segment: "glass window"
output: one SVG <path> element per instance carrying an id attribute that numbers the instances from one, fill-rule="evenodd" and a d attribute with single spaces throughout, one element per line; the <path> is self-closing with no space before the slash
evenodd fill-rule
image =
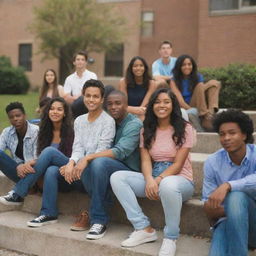
<path id="1" fill-rule="evenodd" d="M 32 71 L 32 44 L 19 44 L 19 62 L 18 60 L 19 66 L 23 67 L 26 71 Z"/>
<path id="2" fill-rule="evenodd" d="M 144 36 L 152 36 L 153 34 L 154 17 L 154 13 L 152 12 L 146 11 L 148 12 L 143 12 L 142 15 L 142 20 L 141 35 Z"/>
<path id="3" fill-rule="evenodd" d="M 242 6 L 246 7 L 249 6 L 256 6 L 256 0 L 242 0 Z"/>
<path id="4" fill-rule="evenodd" d="M 210 0 L 210 10 L 231 10 L 238 9 L 238 0 Z"/>
<path id="5" fill-rule="evenodd" d="M 105 76 L 122 76 L 123 74 L 123 64 L 124 48 L 123 44 L 119 44 L 114 50 L 110 51 L 105 54 L 105 70 L 104 72 Z"/>
<path id="6" fill-rule="evenodd" d="M 242 10 L 245 8 L 252 7 L 256 7 L 256 0 L 211 0 L 209 1 L 210 5 L 210 10 L 213 11 L 217 11 L 234 10 Z"/>

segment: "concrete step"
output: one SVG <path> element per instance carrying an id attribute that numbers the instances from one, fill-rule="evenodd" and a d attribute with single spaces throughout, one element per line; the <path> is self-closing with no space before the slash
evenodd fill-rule
<path id="1" fill-rule="evenodd" d="M 162 237 L 162 231 L 158 231 L 158 239 L 156 242 L 143 245 L 128 249 L 124 249 L 120 247 L 120 242 L 127 238 L 128 234 L 132 232 L 132 227 L 130 226 L 118 224 L 110 224 L 107 230 L 107 234 L 102 239 L 94 241 L 85 240 L 85 232 L 73 232 L 69 230 L 70 225 L 72 222 L 72 218 L 68 216 L 60 216 L 57 224 L 50 225 L 39 228 L 30 228 L 26 226 L 26 222 L 34 218 L 34 215 L 27 213 L 16 211 L 0 213 L 0 227 L 1 231 L 0 242 L 0 246 L 9 249 L 17 250 L 25 253 L 29 253 L 42 256 L 68 256 L 73 255 L 80 256 L 93 255 L 97 256 L 106 255 L 111 255 L 115 256 L 119 255 L 136 256 L 156 255 L 161 245 Z M 177 256 L 183 256 L 187 255 L 192 256 L 206 256 L 209 248 L 209 243 L 207 239 L 201 239 L 184 235 L 182 235 L 177 242 Z"/>
<path id="2" fill-rule="evenodd" d="M 219 137 L 217 133 L 204 133 L 200 132 L 202 133 L 197 133 L 197 142 L 195 146 L 193 147 L 191 151 L 197 153 L 199 153 L 210 154 L 215 152 L 221 148 L 223 148 L 222 147 L 219 141 Z M 254 133 L 254 138 L 256 142 L 256 133 Z"/>
<path id="3" fill-rule="evenodd" d="M 191 153 L 191 158 L 192 162 L 193 172 L 195 187 L 195 191 L 194 195 L 198 197 L 201 196 L 202 185 L 203 177 L 203 166 L 204 162 L 207 158 L 209 154 L 197 153 Z M 5 193 L 5 192 L 10 190 L 12 187 L 14 183 L 13 183 L 6 177 L 0 171 L 0 194 Z"/>

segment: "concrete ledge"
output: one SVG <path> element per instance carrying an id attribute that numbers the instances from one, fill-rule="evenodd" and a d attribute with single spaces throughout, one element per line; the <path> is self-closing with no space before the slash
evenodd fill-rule
<path id="1" fill-rule="evenodd" d="M 45 226 L 40 228 L 28 228 L 25 223 L 33 217 L 33 215 L 21 212 L 7 212 L 0 214 L 0 226 L 1 230 L 0 245 L 6 248 L 42 256 L 68 256 L 72 255 L 81 256 L 91 255 L 102 256 L 118 256 L 122 255 L 127 256 L 137 256 L 156 255 L 161 245 L 162 239 L 162 231 L 158 232 L 159 239 L 156 242 L 143 245 L 130 249 L 124 249 L 120 247 L 121 241 L 127 238 L 128 235 L 132 230 L 131 226 L 121 225 L 120 224 L 110 225 L 104 238 L 96 241 L 90 241 L 85 239 L 85 232 L 75 232 L 69 231 L 69 227 L 72 222 L 72 218 L 65 216 L 61 216 L 57 224 Z M 194 256 L 206 256 L 208 251 L 209 245 L 206 239 L 202 239 L 186 236 L 182 236 L 178 239 L 176 256 L 183 256 L 187 255 Z"/>

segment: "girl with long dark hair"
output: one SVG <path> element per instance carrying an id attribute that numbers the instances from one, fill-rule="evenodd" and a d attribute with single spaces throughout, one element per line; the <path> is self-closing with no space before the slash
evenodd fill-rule
<path id="1" fill-rule="evenodd" d="M 43 149 L 49 146 L 53 146 L 61 151 L 66 156 L 70 157 L 72 151 L 72 147 L 74 136 L 73 124 L 71 115 L 70 110 L 68 105 L 63 98 L 58 97 L 50 100 L 43 110 L 43 112 L 41 115 L 41 119 L 38 137 L 38 141 L 37 152 L 39 156 Z"/>
<path id="2" fill-rule="evenodd" d="M 127 68 L 125 77 L 120 80 L 119 86 L 119 90 L 125 93 L 128 97 L 128 112 L 132 113 L 137 115 L 143 119 L 145 114 L 146 108 L 150 97 L 156 88 L 155 82 L 152 78 L 150 74 L 148 66 L 145 60 L 141 56 L 137 56 L 132 58 Z"/>
<path id="3" fill-rule="evenodd" d="M 221 86 L 219 82 L 215 80 L 211 80 L 205 83 L 203 77 L 197 70 L 197 64 L 191 56 L 187 55 L 183 55 L 178 57 L 175 66 L 173 70 L 173 78 L 170 83 L 170 86 L 177 98 L 181 107 L 187 110 L 187 113 L 190 114 L 199 115 L 201 122 L 202 126 L 208 131 L 212 130 L 212 122 L 213 116 L 218 110 L 218 103 L 219 93 Z"/>
<path id="4" fill-rule="evenodd" d="M 43 80 L 43 84 L 41 89 L 39 98 L 39 102 L 43 99 L 47 97 L 52 98 L 58 97 L 62 97 L 65 95 L 63 87 L 64 86 L 58 85 L 56 72 L 52 69 L 47 69 L 44 74 Z"/>
<path id="5" fill-rule="evenodd" d="M 114 192 L 126 212 L 128 218 L 135 230 L 128 239 L 122 242 L 122 247 L 133 247 L 148 242 L 155 241 L 157 238 L 156 231 L 151 227 L 149 219 L 143 213 L 137 201 L 136 196 L 141 197 L 146 197 L 151 200 L 161 200 L 165 216 L 165 223 L 163 243 L 159 252 L 160 256 L 167 255 L 174 256 L 176 249 L 176 241 L 179 235 L 179 231 L 180 215 L 183 202 L 191 198 L 194 190 L 192 167 L 189 153 L 193 143 L 193 129 L 191 125 L 182 118 L 180 107 L 175 95 L 168 88 L 162 88 L 153 93 L 150 99 L 147 109 L 144 122 L 144 128 L 141 133 L 141 140 L 140 145 L 142 173 L 123 171 L 116 172 L 111 177 L 111 184 Z"/>

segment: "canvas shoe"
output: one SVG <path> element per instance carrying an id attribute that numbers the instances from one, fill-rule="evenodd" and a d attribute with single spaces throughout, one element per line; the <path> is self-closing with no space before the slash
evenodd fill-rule
<path id="1" fill-rule="evenodd" d="M 25 200 L 13 191 L 10 191 L 7 195 L 0 197 L 0 202 L 5 205 L 21 205 L 23 202 Z"/>
<path id="2" fill-rule="evenodd" d="M 105 235 L 106 231 L 106 226 L 102 224 L 93 224 L 90 229 L 86 236 L 87 239 L 92 240 L 100 239 L 101 238 Z"/>
<path id="3" fill-rule="evenodd" d="M 128 239 L 124 240 L 121 244 L 122 247 L 134 247 L 141 244 L 155 241 L 156 239 L 157 241 L 157 235 L 155 229 L 154 231 L 150 233 L 143 230 L 139 230 L 137 231 L 135 230 L 129 237 Z"/>
<path id="4" fill-rule="evenodd" d="M 162 244 L 162 245 L 159 252 L 158 256 L 175 256 L 176 248 L 176 240 L 175 240 L 164 238 Z"/>
<path id="5" fill-rule="evenodd" d="M 57 223 L 57 217 L 48 216 L 44 215 L 42 215 L 32 220 L 27 222 L 27 226 L 32 227 L 40 227 L 45 225 Z"/>

